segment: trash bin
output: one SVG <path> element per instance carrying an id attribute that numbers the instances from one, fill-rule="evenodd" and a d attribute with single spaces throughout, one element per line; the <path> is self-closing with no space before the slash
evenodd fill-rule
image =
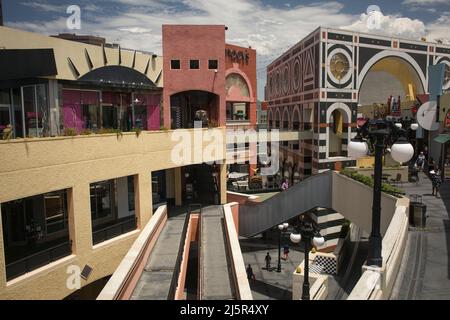
<path id="1" fill-rule="evenodd" d="M 416 194 L 412 194 L 411 197 L 409 216 L 409 222 L 411 226 L 423 228 L 426 227 L 426 212 L 427 208 L 425 204 L 423 204 L 422 200 L 422 196 Z"/>

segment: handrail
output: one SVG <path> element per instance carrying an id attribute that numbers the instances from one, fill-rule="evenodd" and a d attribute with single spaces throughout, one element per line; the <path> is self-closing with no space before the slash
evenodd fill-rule
<path id="1" fill-rule="evenodd" d="M 202 219 L 201 215 L 198 220 L 198 265 L 197 286 L 197 300 L 202 300 L 203 290 L 203 275 L 204 271 L 203 267 L 204 265 L 203 261 L 202 244 L 202 232 L 203 226 Z"/>
<path id="2" fill-rule="evenodd" d="M 46 258 L 47 264 L 55 261 L 63 257 L 58 255 L 56 259 L 53 253 L 53 250 L 69 245 L 70 249 L 68 255 L 70 255 L 72 248 L 72 240 L 69 240 L 49 248 L 45 249 L 13 262 L 8 264 L 6 264 L 7 276 L 8 279 L 14 278 L 36 269 L 40 267 L 39 266 L 35 268 L 30 268 L 29 262 L 34 258 L 40 256 L 44 254 L 49 253 L 49 259 Z M 12 275 L 8 275 L 8 269 L 21 264 L 24 263 L 24 268 L 25 272 L 21 273 L 21 272 Z M 44 263 L 40 266 L 45 265 Z"/>
<path id="3" fill-rule="evenodd" d="M 175 297 L 176 290 L 178 286 L 179 275 L 182 261 L 185 243 L 188 228 L 190 219 L 192 212 L 191 207 L 197 205 L 192 203 L 189 207 L 188 212 L 186 216 L 181 235 L 177 258 L 173 272 L 172 278 L 168 294 L 168 300 L 173 300 Z M 200 207 L 200 214 L 201 212 L 201 204 Z"/>
<path id="4" fill-rule="evenodd" d="M 132 216 L 132 217 L 128 219 L 124 219 L 124 221 L 112 225 L 98 230 L 93 232 L 93 243 L 94 245 L 107 240 L 112 239 L 105 236 L 101 239 L 103 240 L 97 241 L 95 240 L 95 236 L 96 236 L 102 233 L 107 233 L 108 231 L 118 227 L 120 227 L 121 231 L 121 234 L 125 234 L 123 226 L 133 221 L 134 219 L 134 223 L 133 226 L 135 230 L 137 226 L 137 218 L 136 216 Z M 131 229 L 126 232 L 131 231 L 132 231 L 132 229 Z"/>

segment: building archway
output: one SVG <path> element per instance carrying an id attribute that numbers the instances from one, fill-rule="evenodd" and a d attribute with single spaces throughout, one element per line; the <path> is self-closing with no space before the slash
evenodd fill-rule
<path id="1" fill-rule="evenodd" d="M 273 128 L 273 114 L 272 109 L 269 109 L 267 113 L 268 128 Z"/>
<path id="2" fill-rule="evenodd" d="M 274 128 L 276 129 L 280 129 L 281 128 L 280 124 L 281 120 L 280 111 L 278 108 L 275 113 L 275 124 Z"/>
<path id="3" fill-rule="evenodd" d="M 220 101 L 219 96 L 211 92 L 195 90 L 188 91 L 185 91 L 174 94 L 170 97 L 171 113 L 171 129 L 193 128 L 196 121 L 201 122 L 203 127 L 215 127 L 219 126 L 219 111 Z"/>
<path id="4" fill-rule="evenodd" d="M 351 111 L 349 107 L 344 103 L 339 102 L 332 105 L 327 111 L 327 129 L 326 131 L 328 143 L 327 144 L 327 158 L 343 157 L 347 157 L 347 145 L 349 140 L 351 136 L 351 126 L 348 125 L 351 121 Z"/>
<path id="5" fill-rule="evenodd" d="M 287 108 L 284 108 L 282 122 L 282 126 L 283 130 L 288 130 L 290 126 L 290 120 L 289 113 Z"/>
<path id="6" fill-rule="evenodd" d="M 298 131 L 300 128 L 300 112 L 298 107 L 297 105 L 294 109 L 292 119 L 291 127 L 294 131 Z"/>
<path id="7" fill-rule="evenodd" d="M 390 52 L 382 52 L 372 58 L 365 66 L 360 73 L 359 82 L 358 112 L 363 114 L 364 117 L 371 118 L 390 114 L 392 110 L 387 105 L 388 99 L 392 96 L 397 101 L 399 96 L 403 106 L 410 101 L 412 106 L 417 94 L 422 94 L 426 92 L 427 85 L 425 76 L 415 60 L 407 54 L 401 52 L 394 54 Z"/>

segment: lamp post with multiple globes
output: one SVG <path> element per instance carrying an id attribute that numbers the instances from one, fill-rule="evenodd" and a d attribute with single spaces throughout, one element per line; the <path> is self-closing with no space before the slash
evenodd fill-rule
<path id="1" fill-rule="evenodd" d="M 382 266 L 382 240 L 380 231 L 381 217 L 381 198 L 382 176 L 382 158 L 384 154 L 390 153 L 393 159 L 401 164 L 410 161 L 414 155 L 414 148 L 407 140 L 409 130 L 414 130 L 418 130 L 418 124 L 412 124 L 408 130 L 404 129 L 402 124 L 387 120 L 380 120 L 374 119 L 366 122 L 357 132 L 357 136 L 349 143 L 348 148 L 349 158 L 357 159 L 368 156 L 369 150 L 368 142 L 372 143 L 375 155 L 374 182 L 372 217 L 372 229 L 369 241 L 369 252 L 367 262 L 368 266 Z"/>
<path id="2" fill-rule="evenodd" d="M 319 231 L 315 225 L 311 222 L 305 221 L 304 216 L 301 216 L 300 223 L 298 227 L 298 233 L 292 233 L 290 236 L 291 241 L 296 244 L 299 244 L 303 238 L 304 244 L 304 276 L 302 296 L 302 300 L 310 300 L 309 270 L 309 253 L 312 248 L 312 244 L 317 247 L 321 246 L 325 243 L 325 239 L 321 236 Z"/>

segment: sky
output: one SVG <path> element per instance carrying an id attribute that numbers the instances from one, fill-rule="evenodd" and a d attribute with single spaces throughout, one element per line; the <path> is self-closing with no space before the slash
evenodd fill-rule
<path id="1" fill-rule="evenodd" d="M 402 38 L 419 39 L 426 37 L 428 41 L 441 40 L 445 43 L 450 43 L 450 0 L 390 0 L 374 1 L 352 0 L 321 1 L 291 0 L 146 0 L 40 0 L 33 1 L 16 0 L 3 0 L 4 25 L 43 34 L 56 34 L 65 32 L 98 35 L 106 38 L 108 42 L 118 43 L 125 48 L 144 50 L 161 54 L 162 50 L 161 24 L 225 24 L 228 28 L 226 39 L 227 43 L 251 47 L 257 50 L 258 98 L 263 100 L 266 77 L 266 66 L 293 45 L 320 26 L 388 35 Z M 78 5 L 81 10 L 81 30 L 72 30 L 67 28 L 67 8 L 71 5 Z M 371 14 L 368 8 L 372 5 L 379 6 L 376 13 L 379 23 L 376 30 L 370 28 Z"/>

